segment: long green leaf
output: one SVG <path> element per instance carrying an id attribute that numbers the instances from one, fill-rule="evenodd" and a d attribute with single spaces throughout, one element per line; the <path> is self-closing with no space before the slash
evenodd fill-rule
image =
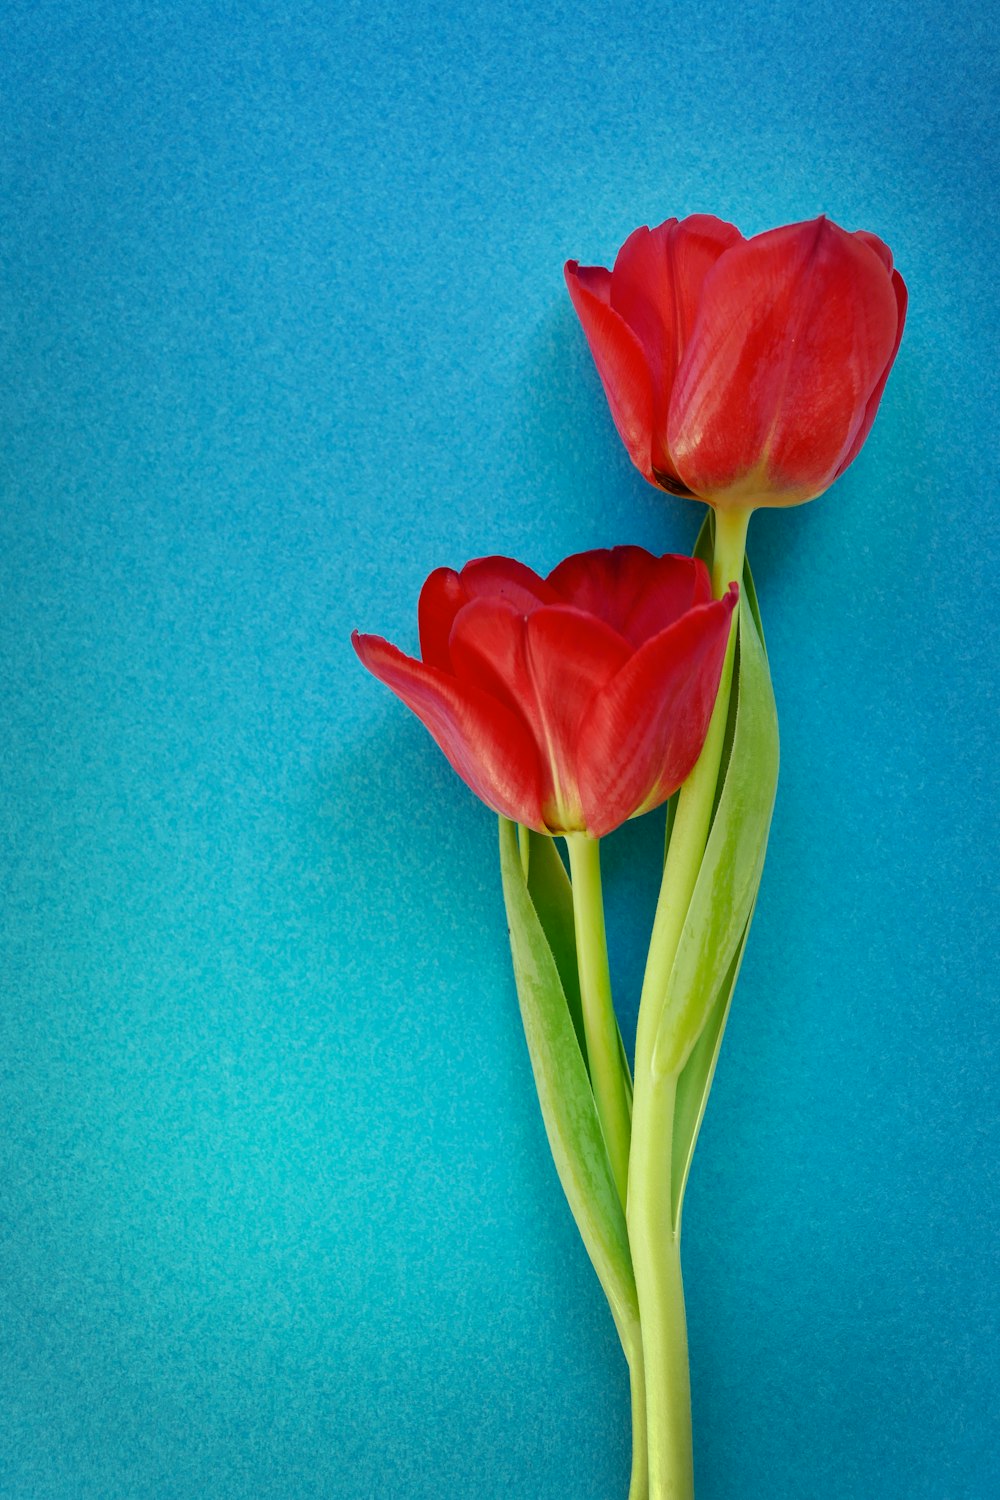
<path id="1" fill-rule="evenodd" d="M 522 829 L 521 834 L 529 839 L 528 888 L 541 925 L 552 949 L 582 1053 L 587 1062 L 587 1049 L 580 994 L 572 888 L 567 870 L 551 837 Z M 619 1031 L 619 1049 L 626 1094 L 630 1105 L 632 1097 L 632 1079 L 626 1051 Z"/>
<path id="2" fill-rule="evenodd" d="M 742 962 L 753 914 L 752 909 L 735 955 L 692 1052 L 679 1077 L 675 1102 L 671 1171 L 672 1214 L 674 1226 L 679 1229 L 683 1200 L 693 1157 L 716 1067 L 734 990 Z"/>
<path id="3" fill-rule="evenodd" d="M 606 1295 L 627 1356 L 632 1359 L 638 1346 L 638 1309 L 624 1214 L 621 1208 L 589 1079 L 553 951 L 541 924 L 524 875 L 517 844 L 516 825 L 500 817 L 500 862 L 514 970 L 523 1025 L 545 1128 L 560 1181 L 588 1253 Z"/>
<path id="4" fill-rule="evenodd" d="M 730 706 L 716 798 L 716 807 L 712 809 L 714 819 L 726 776 L 734 738 L 737 705 L 739 696 L 739 669 L 737 661 L 734 677 Z M 749 561 L 745 557 L 741 585 L 741 604 L 749 607 L 766 662 L 767 656 L 757 595 Z M 708 506 L 705 518 L 697 536 L 693 555 L 704 562 L 710 573 L 712 569 L 715 531 L 715 511 Z M 664 858 L 668 850 L 672 823 L 671 810 L 675 799 L 671 799 L 668 811 Z"/>
<path id="5" fill-rule="evenodd" d="M 730 966 L 709 1009 L 706 1021 L 678 1080 L 673 1131 L 671 1177 L 674 1226 L 679 1226 L 683 1201 L 694 1152 L 712 1084 L 733 994 L 744 954 L 756 900 L 756 889 L 749 915 Z M 745 560 L 742 584 L 742 596 L 750 611 L 765 658 L 766 652 L 758 600 L 749 562 Z M 714 544 L 714 512 L 708 509 L 693 552 L 711 569 Z M 738 710 L 739 692 L 747 690 L 745 665 L 742 685 L 739 667 L 735 676 L 734 707 Z M 735 715 L 731 715 L 733 722 L 723 766 L 723 783 L 735 737 Z"/>
<path id="6" fill-rule="evenodd" d="M 705 515 L 694 545 L 693 556 L 703 561 L 710 572 L 712 567 L 714 547 L 715 526 L 714 521 L 714 510 L 707 505 Z"/>
<path id="7" fill-rule="evenodd" d="M 581 1051 L 586 1060 L 586 1045 L 577 960 L 572 890 L 568 874 L 552 837 L 522 829 L 521 834 L 529 840 L 527 885 L 540 924 L 552 950 Z"/>
<path id="8" fill-rule="evenodd" d="M 766 642 L 763 630 L 758 599 L 754 581 L 748 560 L 744 560 L 742 587 L 742 595 L 749 607 L 754 622 L 760 645 L 766 662 L 767 656 Z"/>
<path id="9" fill-rule="evenodd" d="M 693 1051 L 743 937 L 759 883 L 775 796 L 778 767 L 778 733 L 774 700 L 766 658 L 750 607 L 744 596 L 740 607 L 737 663 L 732 684 L 735 697 L 732 742 L 710 834 L 668 984 L 667 995 L 654 1048 L 653 1066 L 658 1075 L 679 1074 Z"/>

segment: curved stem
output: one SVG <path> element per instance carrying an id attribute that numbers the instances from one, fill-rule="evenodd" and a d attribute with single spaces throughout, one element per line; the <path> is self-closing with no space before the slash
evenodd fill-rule
<path id="1" fill-rule="evenodd" d="M 625 1205 L 627 1187 L 631 1115 L 617 1023 L 612 1002 L 601 880 L 599 842 L 582 833 L 566 834 L 570 865 L 577 954 L 587 1054 L 594 1095 L 620 1200 Z"/>
<path id="2" fill-rule="evenodd" d="M 709 834 L 728 717 L 737 624 L 734 616 L 716 702 L 699 761 L 679 793 L 645 971 L 638 1018 L 627 1219 L 643 1337 L 647 1406 L 650 1500 L 693 1500 L 693 1473 L 689 1369 L 680 1255 L 680 1233 L 672 1212 L 671 1161 L 677 1079 L 671 1075 L 656 1077 L 652 1066 L 654 1046 L 671 973 Z M 717 512 L 713 569 L 713 594 L 720 598 L 732 579 L 741 579 L 749 511 Z"/>

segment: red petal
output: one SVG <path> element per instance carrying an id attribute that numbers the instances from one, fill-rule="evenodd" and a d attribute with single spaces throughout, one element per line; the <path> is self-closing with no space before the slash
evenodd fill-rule
<path id="1" fill-rule="evenodd" d="M 632 233 L 618 254 L 611 279 L 611 307 L 622 316 L 643 347 L 652 382 L 653 398 L 653 468 L 672 474 L 673 467 L 665 441 L 669 403 L 676 373 L 691 333 L 704 281 L 723 251 L 742 238 L 735 227 L 711 216 L 693 215 L 680 222 L 672 218 L 652 230 L 643 226 Z"/>
<path id="2" fill-rule="evenodd" d="M 872 249 L 882 261 L 886 271 L 891 273 L 893 269 L 893 257 L 890 249 L 879 237 L 868 231 L 859 230 L 854 232 L 854 237 Z"/>
<path id="3" fill-rule="evenodd" d="M 649 810 L 666 800 L 689 775 L 701 751 L 717 692 L 738 590 L 734 583 L 723 599 L 699 606 L 649 641 L 622 668 L 595 699 L 580 731 L 579 781 L 586 825 L 593 836 L 601 837 L 638 812 Z"/>
<path id="4" fill-rule="evenodd" d="M 485 596 L 505 599 L 527 614 L 542 603 L 558 602 L 558 597 L 545 581 L 524 564 L 502 556 L 492 556 L 470 561 L 459 574 L 448 568 L 439 568 L 430 574 L 422 588 L 418 608 L 419 630 L 422 660 L 446 671 L 452 670 L 448 641 L 457 611 L 472 598 Z"/>
<path id="5" fill-rule="evenodd" d="M 448 651 L 448 640 L 455 614 L 469 598 L 459 576 L 453 569 L 442 567 L 433 571 L 426 580 L 421 590 L 418 606 L 418 619 L 421 654 L 423 661 L 446 671 L 450 670 L 450 657 Z"/>
<path id="6" fill-rule="evenodd" d="M 498 598 L 510 603 L 522 613 L 530 613 L 542 604 L 556 602 L 556 597 L 546 581 L 527 566 L 513 559 L 500 556 L 490 556 L 470 561 L 461 571 L 461 580 L 468 598 Z"/>
<path id="7" fill-rule="evenodd" d="M 596 692 L 615 675 L 631 654 L 627 643 L 603 622 L 566 605 L 542 607 L 527 617 L 500 600 L 472 600 L 456 618 L 449 647 L 460 682 L 478 686 L 516 711 L 532 731 L 543 766 L 543 807 L 549 829 L 562 831 L 583 827 L 576 781 L 576 763 L 581 721 Z"/>
<path id="8" fill-rule="evenodd" d="M 508 817 L 543 832 L 545 828 L 541 802 L 541 767 L 532 736 L 515 714 L 483 692 L 460 682 L 433 666 L 412 659 L 381 638 L 353 633 L 352 642 L 361 661 L 377 678 L 388 686 L 422 721 L 461 778 L 489 806 Z"/>
<path id="9" fill-rule="evenodd" d="M 620 315 L 611 310 L 605 295 L 609 282 L 598 274 L 603 268 L 581 267 L 574 261 L 568 261 L 564 272 L 571 299 L 584 330 L 605 391 L 614 422 L 634 464 L 650 482 L 655 483 L 653 471 L 653 392 L 650 374 L 641 344 Z"/>
<path id="10" fill-rule="evenodd" d="M 578 769 L 582 722 L 597 692 L 615 676 L 631 655 L 627 642 L 603 622 L 568 606 L 554 606 L 539 611 L 526 621 L 527 651 L 547 747 L 554 772 L 559 823 L 555 826 L 572 829 L 586 827 L 578 781 Z"/>
<path id="11" fill-rule="evenodd" d="M 469 601 L 456 617 L 449 646 L 456 677 L 463 685 L 483 691 L 515 712 L 528 727 L 539 744 L 533 694 L 525 647 L 525 613 L 507 601 L 493 598 L 477 598 Z"/>
<path id="12" fill-rule="evenodd" d="M 568 283 L 571 269 L 580 286 L 606 305 L 610 305 L 611 289 L 611 272 L 603 266 L 582 266 L 574 261 L 569 261 L 563 270 Z M 571 297 L 573 290 L 570 286 Z"/>
<path id="13" fill-rule="evenodd" d="M 603 620 L 636 648 L 668 626 L 696 604 L 710 601 L 711 589 L 708 571 L 700 560 L 672 555 L 657 557 L 637 546 L 625 546 L 581 553 L 566 559 L 549 575 L 548 582 L 565 601 Z"/>
<path id="14" fill-rule="evenodd" d="M 784 227 L 735 245 L 722 256 L 706 280 L 695 329 L 677 377 L 668 426 L 668 443 L 678 474 L 695 493 L 718 502 L 796 503 L 826 489 L 850 448 L 870 398 L 889 361 L 900 323 L 896 295 L 884 265 L 869 245 L 823 218 L 811 223 Z"/>
<path id="15" fill-rule="evenodd" d="M 907 290 L 904 282 L 898 271 L 893 271 L 892 280 L 898 308 L 898 327 L 895 342 L 884 371 L 868 401 L 863 418 L 846 457 L 840 462 L 835 478 L 839 476 L 855 459 L 870 432 L 886 383 L 901 342 L 907 307 Z"/>

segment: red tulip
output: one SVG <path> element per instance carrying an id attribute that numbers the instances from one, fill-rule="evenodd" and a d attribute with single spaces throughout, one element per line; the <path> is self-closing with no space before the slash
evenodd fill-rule
<path id="1" fill-rule="evenodd" d="M 848 233 L 824 217 L 743 239 L 735 227 L 706 215 L 635 230 L 622 247 L 612 270 L 567 262 L 565 277 L 608 397 L 614 421 L 633 461 L 648 480 L 673 493 L 696 496 L 718 507 L 749 507 L 799 504 L 823 492 L 857 456 L 871 426 L 901 339 L 907 292 L 886 245 L 867 231 Z"/>
<path id="2" fill-rule="evenodd" d="M 468 563 L 459 573 L 440 567 L 425 581 L 418 606 L 422 660 L 411 658 L 378 636 L 352 635 L 361 662 L 419 716 L 462 779 L 493 809 L 542 833 L 585 831 L 599 838 L 629 818 L 663 803 L 688 776 L 701 750 L 717 692 L 738 590 L 734 582 L 723 599 L 712 601 L 708 572 L 700 561 L 678 556 L 656 557 L 635 546 L 570 556 L 545 579 L 515 560 L 493 556 Z"/>

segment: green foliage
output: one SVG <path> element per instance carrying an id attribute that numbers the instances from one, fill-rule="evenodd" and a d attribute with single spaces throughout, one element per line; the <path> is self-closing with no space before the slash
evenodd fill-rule
<path id="1" fill-rule="evenodd" d="M 744 602 L 740 611 L 737 664 L 734 673 L 734 724 L 732 744 L 712 826 L 671 973 L 653 1059 L 654 1070 L 662 1075 L 679 1073 L 692 1050 L 741 941 L 753 905 L 761 873 L 775 795 L 778 769 L 778 736 L 775 706 L 766 659 L 749 607 Z"/>
<path id="2" fill-rule="evenodd" d="M 751 603 L 755 598 L 747 568 L 741 605 L 728 745 L 710 833 L 675 958 L 653 1054 L 653 1068 L 660 1076 L 678 1076 L 672 1172 L 675 1222 L 678 1217 L 691 1156 L 710 1085 L 761 876 L 776 789 L 779 755 L 777 719 L 767 660 Z"/>
<path id="3" fill-rule="evenodd" d="M 566 879 L 543 854 L 537 864 L 534 838 L 529 853 L 529 877 L 526 881 L 518 847 L 516 824 L 500 818 L 500 860 L 513 963 L 523 1025 L 539 1101 L 553 1159 L 569 1206 L 608 1300 L 627 1356 L 631 1359 L 638 1346 L 638 1310 L 624 1213 L 620 1204 L 585 1062 L 554 949 L 560 949 L 564 968 L 567 960 L 564 899 L 559 895 L 559 882 Z M 553 943 L 547 935 L 531 892 L 531 883 L 553 929 Z M 547 852 L 563 867 L 554 848 Z"/>

